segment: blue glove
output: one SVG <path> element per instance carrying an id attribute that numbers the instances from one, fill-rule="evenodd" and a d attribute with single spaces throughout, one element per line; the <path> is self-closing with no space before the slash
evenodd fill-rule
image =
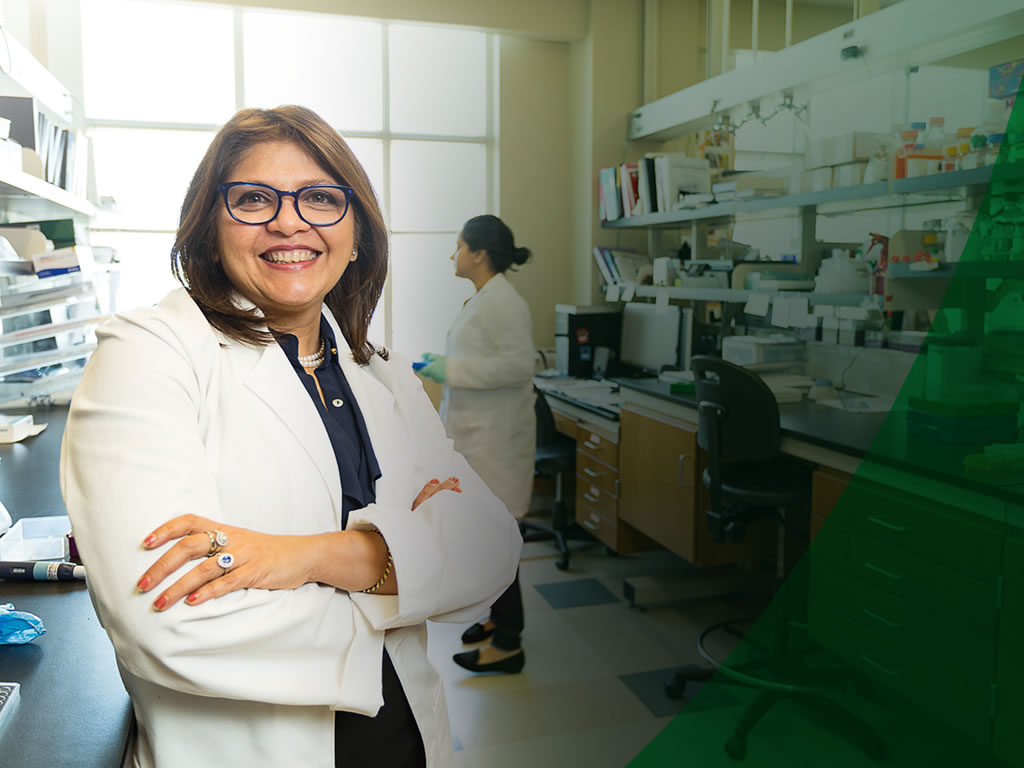
<path id="1" fill-rule="evenodd" d="M 446 372 L 447 356 L 430 353 L 425 353 L 422 357 L 430 363 L 418 371 L 419 375 L 443 384 L 446 380 Z"/>

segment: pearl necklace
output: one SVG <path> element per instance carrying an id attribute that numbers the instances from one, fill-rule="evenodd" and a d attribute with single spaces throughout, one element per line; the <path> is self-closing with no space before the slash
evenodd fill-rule
<path id="1" fill-rule="evenodd" d="M 321 337 L 321 343 L 318 351 L 311 355 L 301 356 L 297 356 L 297 360 L 303 368 L 317 368 L 322 364 L 325 358 L 325 340 Z"/>

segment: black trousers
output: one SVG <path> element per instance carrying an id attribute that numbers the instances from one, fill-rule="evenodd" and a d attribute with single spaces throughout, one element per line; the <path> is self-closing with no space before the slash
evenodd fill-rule
<path id="1" fill-rule="evenodd" d="M 491 609 L 490 618 L 495 625 L 495 631 L 491 642 L 496 648 L 507 651 L 518 650 L 521 646 L 520 636 L 524 628 L 524 614 L 519 581 L 519 574 L 517 568 L 515 579 L 505 592 L 496 600 Z"/>
<path id="2" fill-rule="evenodd" d="M 384 705 L 375 717 L 346 712 L 335 712 L 335 768 L 365 768 L 372 765 L 381 768 L 426 768 L 425 750 L 421 735 L 389 655 L 385 649 L 383 657 L 383 691 Z"/>

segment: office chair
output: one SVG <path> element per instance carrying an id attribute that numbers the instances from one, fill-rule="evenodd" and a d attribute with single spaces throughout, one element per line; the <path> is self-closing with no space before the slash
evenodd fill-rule
<path id="1" fill-rule="evenodd" d="M 775 520 L 777 540 L 772 606 L 764 644 L 748 637 L 746 643 L 764 658 L 735 665 L 723 665 L 705 648 L 706 637 L 719 630 L 733 631 L 741 619 L 726 620 L 706 628 L 697 641 L 698 652 L 714 666 L 710 668 L 691 667 L 678 671 L 665 687 L 670 697 L 679 698 L 689 681 L 707 681 L 717 672 L 721 681 L 760 689 L 741 716 L 724 749 L 735 760 L 745 758 L 749 732 L 776 703 L 786 697 L 809 704 L 874 759 L 880 759 L 885 747 L 867 724 L 823 695 L 826 684 L 838 688 L 855 679 L 845 674 L 809 673 L 802 668 L 800 655 L 789 644 L 790 618 L 783 598 L 788 594 L 777 590 L 787 575 L 784 554 L 787 508 L 806 506 L 810 502 L 811 466 L 779 454 L 781 434 L 778 405 L 768 386 L 755 374 L 737 365 L 710 356 L 694 356 L 691 361 L 698 405 L 698 444 L 708 457 L 702 480 L 710 492 L 710 508 L 706 511 L 709 533 L 717 541 L 741 542 L 749 525 L 761 520 Z"/>
<path id="2" fill-rule="evenodd" d="M 568 570 L 570 554 L 568 546 L 568 539 L 591 539 L 589 535 L 575 524 L 563 497 L 564 477 L 568 472 L 571 479 L 575 464 L 575 441 L 557 431 L 551 410 L 541 390 L 534 384 L 536 421 L 537 423 L 535 473 L 541 475 L 555 476 L 555 498 L 552 508 L 552 519 L 550 525 L 524 520 L 519 523 L 524 541 L 553 539 L 561 555 L 555 565 L 561 570 Z"/>

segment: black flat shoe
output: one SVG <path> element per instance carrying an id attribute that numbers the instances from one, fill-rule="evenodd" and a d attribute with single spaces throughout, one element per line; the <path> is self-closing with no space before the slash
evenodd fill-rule
<path id="1" fill-rule="evenodd" d="M 453 657 L 454 662 L 461 667 L 473 672 L 498 672 L 512 674 L 521 672 L 525 664 L 525 653 L 521 650 L 514 655 L 489 664 L 478 664 L 480 650 L 473 650 L 456 654 Z"/>
<path id="2" fill-rule="evenodd" d="M 475 623 L 462 634 L 461 639 L 463 644 L 472 644 L 484 641 L 493 635 L 495 629 L 488 629 L 481 623 Z"/>

